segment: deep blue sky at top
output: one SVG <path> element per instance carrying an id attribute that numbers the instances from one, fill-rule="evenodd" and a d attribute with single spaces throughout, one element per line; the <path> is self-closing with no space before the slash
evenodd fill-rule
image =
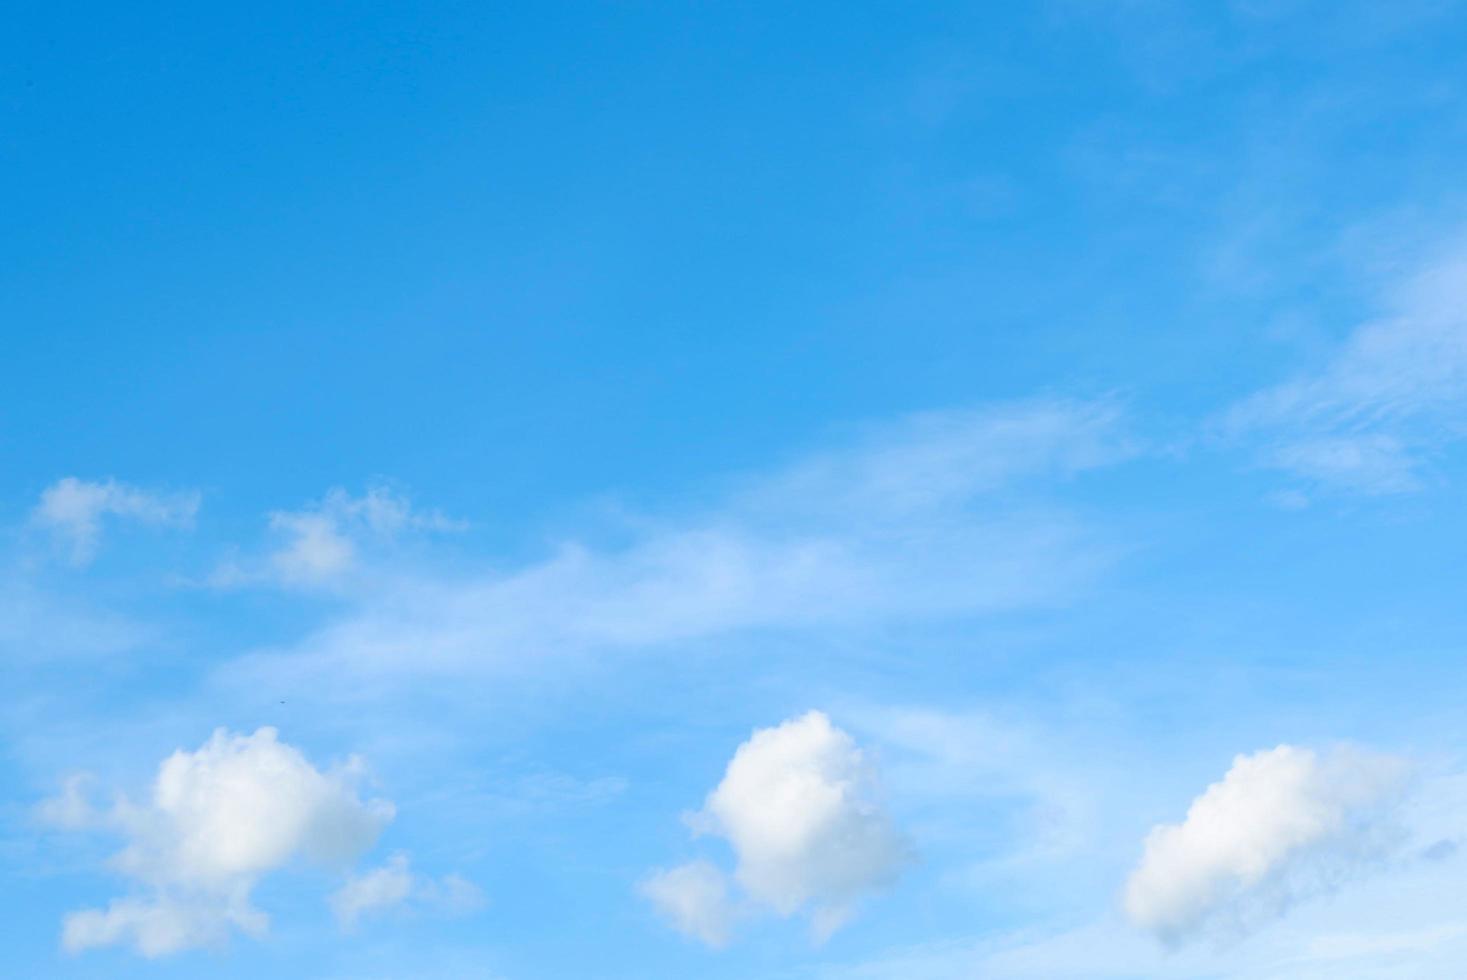
<path id="1" fill-rule="evenodd" d="M 1393 46 L 1388 31 L 1314 5 L 1318 16 L 1241 19 L 1220 6 L 1074 3 L 953 5 L 479 4 L 171 6 L 17 4 L 4 36 L 0 273 L 8 329 L 3 425 L 6 495 L 29 495 L 38 479 L 87 459 L 91 469 L 156 482 L 229 487 L 239 505 L 261 505 L 381 473 L 512 520 L 608 488 L 650 492 L 799 446 L 836 421 L 1058 387 L 1158 392 L 1181 408 L 1258 380 L 1254 352 L 1269 326 L 1247 315 L 1278 294 L 1337 292 L 1328 268 L 1308 280 L 1268 268 L 1269 255 L 1338 234 L 1339 210 L 1400 200 L 1403 183 L 1431 185 L 1464 141 L 1460 120 L 1427 107 L 1382 133 L 1378 116 L 1433 63 L 1418 31 Z M 1206 275 L 1207 253 L 1241 208 L 1255 224 L 1251 268 Z M 1383 78 L 1395 83 L 1357 111 L 1319 124 L 1313 101 L 1367 96 Z M 1429 43 L 1446 56 L 1463 42 L 1458 24 L 1434 24 Z M 1403 169 L 1394 155 L 1405 140 L 1424 163 Z"/>

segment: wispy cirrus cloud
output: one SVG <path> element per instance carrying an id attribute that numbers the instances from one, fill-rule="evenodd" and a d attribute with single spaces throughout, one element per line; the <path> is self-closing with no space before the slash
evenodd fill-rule
<path id="1" fill-rule="evenodd" d="M 1000 889 L 1014 897 L 1021 878 L 1049 875 L 1085 854 L 1105 832 L 1101 811 L 1125 780 L 1122 768 L 1099 737 L 1062 732 L 1057 726 L 1040 726 L 1027 716 L 1020 722 L 979 706 L 955 710 L 919 705 L 864 706 L 847 710 L 853 728 L 882 754 L 886 784 L 900 800 L 920 846 L 944 850 L 955 858 L 952 874 L 980 880 L 982 889 Z"/>
<path id="2" fill-rule="evenodd" d="M 1355 328 L 1325 363 L 1290 380 L 1255 393 L 1230 408 L 1222 418 L 1223 429 L 1234 438 L 1255 446 L 1261 462 L 1314 484 L 1372 494 L 1402 493 L 1422 487 L 1432 455 L 1467 435 L 1467 245 L 1446 250 L 1396 287 L 1387 298 L 1388 314 Z"/>
<path id="3" fill-rule="evenodd" d="M 1120 547 L 1053 501 L 1052 487 L 1085 472 L 1123 461 L 1138 452 L 1118 407 L 1109 401 L 1038 400 L 972 410 L 921 414 L 871 431 L 848 448 L 814 454 L 771 474 L 738 481 L 720 501 L 688 516 L 642 522 L 623 548 L 596 548 L 575 541 L 560 544 L 551 556 L 515 570 L 458 578 L 380 574 L 357 579 L 352 610 L 291 648 L 260 652 L 225 672 L 255 676 L 262 670 L 294 678 L 319 670 L 365 683 L 386 673 L 464 673 L 557 654 L 652 647 L 744 630 L 856 625 L 900 618 L 978 615 L 1042 606 L 1074 592 L 1115 559 Z"/>

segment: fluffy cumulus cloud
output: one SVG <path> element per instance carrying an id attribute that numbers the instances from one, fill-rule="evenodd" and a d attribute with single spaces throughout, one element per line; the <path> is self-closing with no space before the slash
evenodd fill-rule
<path id="1" fill-rule="evenodd" d="M 365 917 L 405 906 L 429 907 L 450 913 L 465 913 L 483 905 L 483 895 L 477 887 L 459 875 L 449 874 L 437 880 L 413 873 L 407 854 L 396 853 L 381 866 L 351 877 L 329 898 L 332 910 L 340 926 L 350 932 Z"/>
<path id="2" fill-rule="evenodd" d="M 1444 253 L 1391 294 L 1388 315 L 1355 328 L 1331 358 L 1311 372 L 1257 393 L 1232 408 L 1224 424 L 1235 435 L 1260 441 L 1264 462 L 1312 482 L 1378 494 L 1411 491 L 1422 484 L 1424 462 L 1443 445 L 1467 435 L 1467 246 Z"/>
<path id="3" fill-rule="evenodd" d="M 219 730 L 197 751 L 176 751 L 160 765 L 148 802 L 138 805 L 121 797 L 112 807 L 98 811 L 86 801 L 81 782 L 71 781 L 62 797 L 42 807 L 41 815 L 60 826 L 75 829 L 104 829 L 125 835 L 128 844 L 112 859 L 113 868 L 133 881 L 135 892 L 112 902 L 104 909 L 77 910 L 65 918 L 62 941 L 68 951 L 128 943 L 150 958 L 223 941 L 233 929 L 257 936 L 267 929 L 268 917 L 250 904 L 252 888 L 262 876 L 299 859 L 340 869 L 371 845 L 394 813 L 390 802 L 360 799 L 354 785 L 361 768 L 358 760 L 328 772 L 317 769 L 296 749 L 279 741 L 276 730 L 263 727 L 250 736 Z"/>
<path id="4" fill-rule="evenodd" d="M 1260 919 L 1281 913 L 1290 903 L 1332 886 L 1382 855 L 1395 843 L 1392 806 L 1399 798 L 1406 766 L 1396 758 L 1343 748 L 1324 755 L 1305 748 L 1285 745 L 1236 758 L 1228 773 L 1194 800 L 1181 823 L 1156 826 L 1147 837 L 1141 861 L 1125 885 L 1124 906 L 1130 921 L 1172 944 L 1211 926 L 1235 931 L 1256 925 Z"/>
<path id="5" fill-rule="evenodd" d="M 66 477 L 44 490 L 32 513 L 32 523 L 50 530 L 67 544 L 72 561 L 83 565 L 95 557 L 99 545 L 104 518 L 124 519 L 151 526 L 183 528 L 192 526 L 200 501 L 198 493 L 158 494 L 110 479 L 98 482 Z"/>
<path id="6" fill-rule="evenodd" d="M 737 862 L 733 877 L 751 903 L 786 917 L 808 909 L 816 937 L 822 939 L 845 922 L 859 897 L 894 880 L 909 858 L 908 847 L 879 801 L 874 771 L 862 750 L 822 712 L 813 711 L 775 727 L 756 731 L 736 752 L 718 786 L 709 794 L 702 809 L 687 818 L 695 833 L 722 836 L 733 848 Z M 642 888 L 682 930 L 714 942 L 723 939 L 730 919 L 717 872 L 709 865 L 693 864 L 655 875 Z"/>

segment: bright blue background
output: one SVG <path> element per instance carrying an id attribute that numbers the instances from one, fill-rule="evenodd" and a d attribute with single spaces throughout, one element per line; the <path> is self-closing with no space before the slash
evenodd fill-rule
<path id="1" fill-rule="evenodd" d="M 631 890 L 645 870 L 694 852 L 676 814 L 699 803 L 747 732 L 815 706 L 852 717 L 874 703 L 978 706 L 1151 749 L 1159 811 L 1136 816 L 1137 831 L 1179 810 L 1238 753 L 1288 740 L 1352 738 L 1437 753 L 1461 742 L 1462 670 L 1460 461 L 1444 439 L 1423 492 L 1383 498 L 1324 492 L 1302 511 L 1269 503 L 1290 482 L 1208 428 L 1231 403 L 1317 362 L 1377 311 L 1396 272 L 1462 226 L 1467 12 L 1460 3 L 1187 3 L 1057 0 L 1031 4 L 11 4 L 0 41 L 0 489 L 11 554 L 1 588 L 150 624 L 150 638 L 121 659 L 52 662 L 30 632 L 8 631 L 0 945 L 13 976 L 451 976 L 562 977 L 803 976 L 893 949 L 1065 919 L 1072 898 L 1016 909 L 983 888 L 952 888 L 941 847 L 826 947 L 811 948 L 799 923 L 764 924 L 727 953 L 708 953 L 661 929 Z M 254 548 L 265 513 L 383 478 L 473 527 L 418 563 L 439 569 L 516 568 L 567 537 L 594 542 L 624 533 L 607 509 L 666 516 L 717 504 L 726 480 L 773 471 L 886 418 L 1037 396 L 1117 399 L 1147 448 L 1136 460 L 1041 491 L 1104 527 L 1126 557 L 1078 596 L 1040 610 L 702 638 L 675 655 L 447 694 L 403 689 L 344 719 L 274 709 L 275 694 L 219 693 L 211 671 L 262 645 L 284 644 L 341 611 L 330 599 L 185 588 L 231 548 Z M 267 723 L 319 760 L 363 751 L 400 812 L 382 849 L 407 848 L 424 869 L 462 870 L 486 890 L 489 907 L 467 920 L 408 919 L 345 938 L 334 933 L 311 871 L 269 879 L 256 895 L 275 920 L 270 939 L 148 964 L 116 949 L 68 959 L 56 950 L 60 915 L 118 892 L 99 864 L 113 843 L 81 844 L 36 830 L 28 811 L 68 771 L 87 768 L 135 791 L 172 748 L 198 746 L 216 724 L 248 731 Z M 86 570 L 43 560 L 26 516 L 43 487 L 66 475 L 204 492 L 197 533 L 181 536 L 118 527 Z M 612 802 L 487 810 L 444 794 L 544 771 L 626 780 Z M 447 717 L 456 739 L 425 758 L 410 732 Z M 1104 908 L 1111 880 L 1073 885 Z"/>

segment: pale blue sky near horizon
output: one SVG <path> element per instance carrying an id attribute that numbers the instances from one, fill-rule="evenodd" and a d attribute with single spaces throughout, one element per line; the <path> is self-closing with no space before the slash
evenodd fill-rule
<path id="1" fill-rule="evenodd" d="M 1033 3 L 811 4 L 15 5 L 0 41 L 0 696 L 0 971 L 17 977 L 586 978 L 1450 977 L 1467 952 L 1463 573 L 1467 414 L 1467 4 L 1454 2 L 1039 0 Z"/>

